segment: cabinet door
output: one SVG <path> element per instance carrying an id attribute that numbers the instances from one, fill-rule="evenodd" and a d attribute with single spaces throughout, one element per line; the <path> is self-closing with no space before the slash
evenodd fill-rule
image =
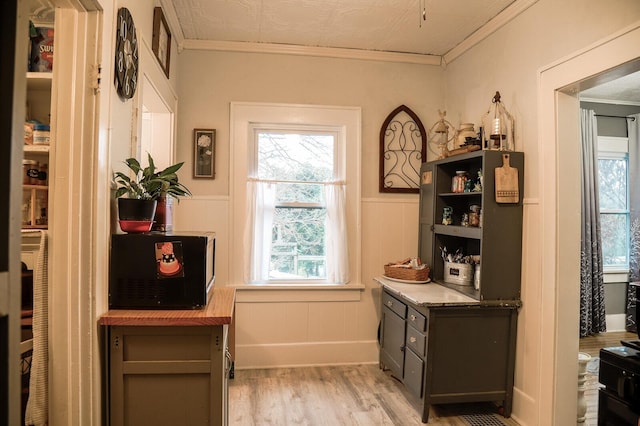
<path id="1" fill-rule="evenodd" d="M 382 306 L 382 325 L 381 348 L 381 362 L 389 368 L 396 377 L 402 378 L 403 374 L 405 334 L 405 320 L 399 316 L 386 306 Z"/>
<path id="2" fill-rule="evenodd" d="M 411 350 L 405 350 L 405 367 L 404 378 L 403 380 L 405 385 L 415 396 L 420 397 L 422 396 L 423 381 L 424 363 L 423 359 L 422 359 Z"/>
<path id="3" fill-rule="evenodd" d="M 110 332 L 110 422 L 111 426 L 122 425 L 218 425 L 227 425 L 226 396 L 226 326 L 198 327 L 157 327 L 153 326 L 137 327 L 124 327 L 112 326 Z"/>

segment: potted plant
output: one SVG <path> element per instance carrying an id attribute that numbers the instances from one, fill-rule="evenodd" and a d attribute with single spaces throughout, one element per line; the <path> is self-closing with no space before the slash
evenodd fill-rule
<path id="1" fill-rule="evenodd" d="M 185 163 L 177 163 L 157 172 L 152 156 L 148 154 L 148 166 L 143 169 L 136 158 L 126 158 L 125 163 L 134 176 L 130 178 L 126 173 L 118 172 L 114 173 L 114 180 L 118 187 L 115 195 L 118 200 L 119 220 L 124 221 L 141 221 L 150 222 L 156 221 L 155 229 L 163 231 L 170 230 L 171 210 L 171 199 L 191 195 L 191 191 L 180 182 L 176 173 Z"/>

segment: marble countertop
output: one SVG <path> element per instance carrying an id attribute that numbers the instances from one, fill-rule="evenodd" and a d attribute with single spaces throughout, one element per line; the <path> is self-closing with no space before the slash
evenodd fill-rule
<path id="1" fill-rule="evenodd" d="M 402 297 L 416 305 L 429 307 L 438 306 L 462 306 L 481 305 L 479 301 L 452 289 L 443 286 L 437 283 L 433 282 L 422 284 L 410 284 L 398 282 L 382 277 L 374 277 L 374 280 L 392 293 Z"/>

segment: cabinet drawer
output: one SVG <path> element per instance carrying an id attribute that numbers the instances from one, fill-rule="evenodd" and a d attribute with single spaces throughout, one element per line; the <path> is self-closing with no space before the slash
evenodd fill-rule
<path id="1" fill-rule="evenodd" d="M 423 333 L 426 329 L 427 320 L 425 316 L 409 306 L 408 311 L 407 319 L 409 324 L 417 330 Z"/>
<path id="2" fill-rule="evenodd" d="M 413 350 L 417 354 L 423 358 L 425 354 L 426 336 L 412 327 L 413 326 L 408 326 L 406 330 L 406 346 Z"/>
<path id="3" fill-rule="evenodd" d="M 405 351 L 405 372 L 403 381 L 408 390 L 416 396 L 422 397 L 423 383 L 424 361 L 417 356 L 411 351 Z"/>
<path id="4" fill-rule="evenodd" d="M 382 304 L 397 314 L 402 318 L 406 318 L 407 306 L 402 302 L 383 291 L 382 298 Z"/>

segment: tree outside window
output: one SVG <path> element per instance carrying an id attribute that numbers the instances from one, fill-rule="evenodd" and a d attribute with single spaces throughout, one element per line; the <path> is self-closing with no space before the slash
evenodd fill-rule
<path id="1" fill-rule="evenodd" d="M 601 225 L 601 234 L 603 258 L 603 266 L 608 269 L 629 269 L 629 219 L 628 196 L 628 158 L 626 154 L 616 154 L 600 152 L 598 161 L 600 213 Z"/>

